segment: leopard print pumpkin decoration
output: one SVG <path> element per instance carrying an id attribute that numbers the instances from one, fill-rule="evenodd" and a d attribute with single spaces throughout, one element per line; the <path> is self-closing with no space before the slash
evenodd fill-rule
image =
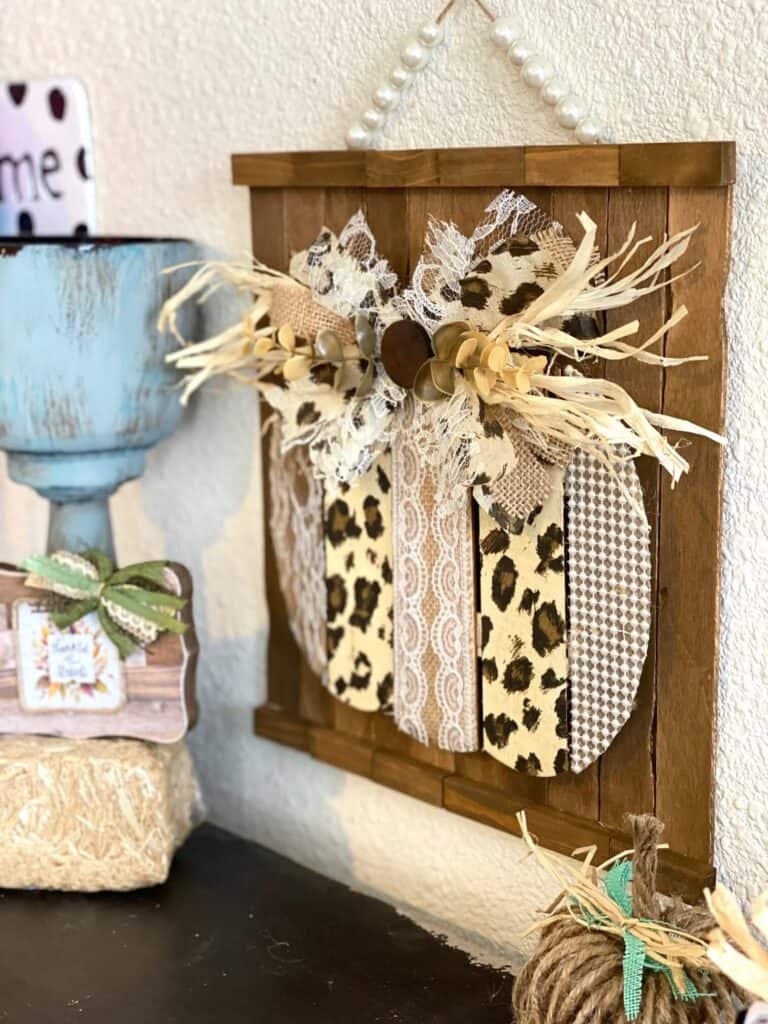
<path id="1" fill-rule="evenodd" d="M 328 687 L 339 700 L 363 711 L 391 711 L 393 690 L 393 660 L 392 637 L 393 600 L 390 457 L 387 453 L 351 486 L 342 486 L 335 496 L 326 493 L 324 503 L 324 531 L 326 562 Z"/>

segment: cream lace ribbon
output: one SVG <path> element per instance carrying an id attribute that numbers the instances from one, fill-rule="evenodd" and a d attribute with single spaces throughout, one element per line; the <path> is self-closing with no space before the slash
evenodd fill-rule
<path id="1" fill-rule="evenodd" d="M 466 491 L 464 501 L 445 505 L 437 502 L 439 471 L 421 456 L 428 444 L 423 434 L 431 428 L 425 414 L 410 397 L 404 405 L 402 427 L 392 453 L 393 490 L 394 610 L 395 721 L 400 729 L 421 742 L 454 751 L 478 750 L 479 738 L 477 665 L 475 651 L 474 556 L 470 491 Z"/>
<path id="2" fill-rule="evenodd" d="M 278 573 L 278 581 L 285 601 L 290 630 L 313 672 L 324 679 L 326 670 L 326 603 L 324 550 L 322 529 L 323 517 L 323 485 L 314 477 L 306 446 L 299 445 L 282 452 L 279 419 L 274 417 L 270 429 L 268 478 L 270 491 L 269 522 Z"/>

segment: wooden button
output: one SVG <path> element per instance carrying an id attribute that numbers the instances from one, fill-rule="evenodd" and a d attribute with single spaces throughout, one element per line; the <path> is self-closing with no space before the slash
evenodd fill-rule
<path id="1" fill-rule="evenodd" d="M 401 320 L 390 325 L 383 334 L 381 345 L 381 359 L 387 373 L 393 381 L 401 387 L 408 389 L 412 388 L 418 370 L 432 355 L 430 337 L 426 330 L 417 322 L 410 320 Z"/>

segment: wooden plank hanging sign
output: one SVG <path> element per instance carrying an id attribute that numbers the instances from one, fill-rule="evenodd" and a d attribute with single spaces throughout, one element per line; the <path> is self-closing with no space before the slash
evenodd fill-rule
<path id="1" fill-rule="evenodd" d="M 393 678 L 361 628 L 329 646 L 331 671 L 321 680 L 291 626 L 271 533 L 266 534 L 266 572 L 270 620 L 268 704 L 256 711 L 255 732 L 465 816 L 517 834 L 516 812 L 523 809 L 541 844 L 564 853 L 593 842 L 604 857 L 629 845 L 622 824 L 625 813 L 654 812 L 664 821 L 671 850 L 660 858 L 665 890 L 695 896 L 712 877 L 712 803 L 717 654 L 722 448 L 696 437 L 683 452 L 691 467 L 673 490 L 657 461 L 643 455 L 617 476 L 581 452 L 578 459 L 535 445 L 517 456 L 541 499 L 529 515 L 514 517 L 515 498 L 478 474 L 459 519 L 475 558 L 469 572 L 451 580 L 466 608 L 445 636 L 465 685 L 460 692 L 466 732 L 475 743 L 440 736 L 446 721 L 438 701 L 458 700 L 459 690 L 442 687 L 432 624 L 409 624 L 411 590 L 397 588 L 414 556 L 405 541 L 420 534 L 394 528 L 387 551 L 364 531 L 381 511 L 393 524 L 414 505 L 410 461 L 431 456 L 440 440 L 413 451 L 406 430 L 393 440 L 387 494 L 340 494 L 361 537 L 326 549 L 326 579 L 337 578 L 354 595 L 356 571 L 366 559 L 395 572 L 391 619 L 385 602 L 373 627 L 378 642 L 393 646 Z M 683 265 L 701 264 L 665 290 L 650 291 L 628 312 L 617 308 L 595 322 L 598 335 L 639 319 L 638 341 L 655 337 L 647 352 L 670 359 L 702 354 L 708 359 L 681 367 L 604 357 L 576 364 L 550 385 L 587 401 L 591 380 L 654 414 L 685 419 L 717 433 L 722 430 L 726 356 L 721 307 L 728 270 L 734 144 L 707 143 L 262 154 L 233 156 L 233 181 L 250 189 L 254 255 L 276 270 L 288 271 L 291 255 L 312 246 L 323 226 L 337 236 L 360 209 L 378 251 L 397 277 L 398 303 L 384 297 L 377 307 L 386 327 L 432 287 L 445 309 L 444 322 L 467 320 L 472 331 L 493 337 L 493 323 L 527 309 L 569 265 L 586 228 L 582 210 L 595 222 L 595 244 L 601 256 L 618 252 L 635 222 L 638 237 L 672 238 L 696 224 Z M 495 215 L 501 189 L 522 195 L 537 212 L 513 247 L 508 233 L 489 230 L 485 256 L 454 288 L 430 276 L 429 219 L 452 224 L 468 238 Z M 440 319 L 430 320 L 428 302 L 414 318 L 426 328 L 426 348 L 414 362 L 441 360 Z M 483 419 L 476 449 L 489 455 L 506 428 L 491 416 Z M 524 276 L 504 294 L 506 309 L 492 308 L 502 261 Z M 559 221 L 570 250 L 558 234 L 550 268 L 543 258 L 549 223 Z M 585 489 L 603 503 L 599 521 L 582 514 Z M 650 596 L 645 617 L 633 618 L 637 586 Z M 690 313 L 669 331 L 658 331 L 683 303 Z M 336 652 L 346 667 L 357 659 L 358 685 L 332 661 Z M 645 253 L 633 254 L 622 275 L 644 266 Z M 325 494 L 326 528 L 336 495 Z M 597 650 L 593 629 L 611 640 Z M 616 690 L 616 658 L 626 683 Z M 567 337 L 590 325 L 567 324 Z M 384 595 L 384 580 L 366 576 Z M 609 550 L 618 535 L 621 557 Z M 517 362 L 531 375 L 541 368 Z M 423 685 L 410 680 L 414 664 Z"/>

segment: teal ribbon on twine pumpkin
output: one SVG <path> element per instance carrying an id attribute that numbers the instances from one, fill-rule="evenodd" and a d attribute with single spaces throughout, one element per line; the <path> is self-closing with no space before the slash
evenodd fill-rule
<path id="1" fill-rule="evenodd" d="M 82 554 L 60 551 L 50 556 L 29 556 L 21 564 L 30 574 L 26 581 L 28 586 L 50 592 L 50 617 L 58 628 L 64 629 L 91 612 L 96 612 L 102 629 L 117 648 L 122 660 L 137 646 L 148 646 L 162 631 L 182 635 L 189 626 L 175 615 L 188 601 L 169 591 L 166 575 L 167 563 L 163 561 L 148 561 L 117 569 L 109 557 L 94 549 Z"/>
<path id="2" fill-rule="evenodd" d="M 645 972 L 652 971 L 664 975 L 675 999 L 691 1002 L 710 994 L 698 991 L 688 975 L 684 973 L 685 984 L 682 990 L 677 985 L 668 966 L 657 961 L 648 953 L 646 945 L 640 937 L 625 928 L 623 932 L 624 954 L 622 963 L 623 971 L 623 998 L 625 1015 L 629 1022 L 635 1021 L 640 1013 Z M 634 919 L 633 906 L 630 887 L 633 875 L 633 863 L 628 860 L 619 860 L 613 864 L 603 880 L 606 895 L 619 907 L 626 918 Z M 649 920 L 637 917 L 638 922 Z M 594 923 L 599 923 L 596 917 Z"/>

